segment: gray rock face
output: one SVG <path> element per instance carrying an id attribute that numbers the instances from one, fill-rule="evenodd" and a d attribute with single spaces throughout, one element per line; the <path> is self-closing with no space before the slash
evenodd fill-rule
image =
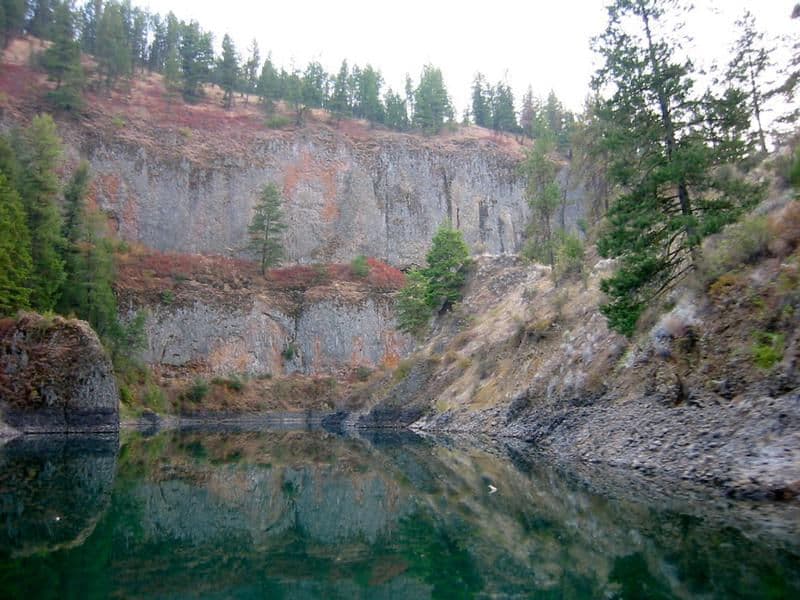
<path id="1" fill-rule="evenodd" d="M 33 313 L 27 313 L 15 320 L 5 320 L 0 327 L 0 417 L 10 428 L 27 433 L 64 432 L 116 432 L 119 426 L 119 396 L 111 362 L 91 327 L 86 322 L 58 317 L 48 319 Z"/>
<path id="2" fill-rule="evenodd" d="M 304 299 L 296 309 L 291 311 L 272 305 L 266 297 L 252 296 L 247 304 L 234 307 L 200 299 L 187 306 L 161 305 L 148 307 L 148 316 L 145 327 L 148 341 L 143 357 L 146 362 L 171 367 L 200 366 L 213 373 L 284 374 L 296 372 L 313 375 L 335 373 L 360 366 L 373 367 L 384 362 L 393 363 L 407 354 L 413 347 L 413 340 L 397 331 L 391 296 L 379 294 Z"/>
<path id="3" fill-rule="evenodd" d="M 475 252 L 503 253 L 518 251 L 530 213 L 524 197 L 524 181 L 517 172 L 518 154 L 487 141 L 459 141 L 447 145 L 400 134 L 382 136 L 376 141 L 355 140 L 330 130 L 316 129 L 262 141 L 248 156 L 238 156 L 227 162 L 202 167 L 185 159 L 164 159 L 132 145 L 84 144 L 94 172 L 98 203 L 117 222 L 121 236 L 161 250 L 218 254 L 240 253 L 246 241 L 246 230 L 261 186 L 272 181 L 283 187 L 287 225 L 284 241 L 289 262 L 346 261 L 362 253 L 398 265 L 421 263 L 437 226 L 448 219 L 463 232 L 467 242 Z"/>

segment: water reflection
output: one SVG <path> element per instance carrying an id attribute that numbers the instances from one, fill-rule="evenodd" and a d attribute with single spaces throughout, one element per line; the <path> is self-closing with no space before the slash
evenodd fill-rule
<path id="1" fill-rule="evenodd" d="M 5 530 L 0 538 L 0 595 L 46 597 L 381 598 L 539 597 L 550 598 L 797 597 L 800 592 L 800 550 L 791 507 L 769 507 L 768 520 L 751 518 L 749 505 L 724 506 L 633 487 L 630 482 L 558 471 L 513 448 L 433 441 L 397 434 L 349 438 L 321 432 L 192 431 L 126 438 L 119 453 L 114 477 L 114 453 L 73 440 L 51 448 L 9 444 L 0 451 L 0 506 Z M 70 528 L 52 528 L 54 515 L 72 514 Z"/>

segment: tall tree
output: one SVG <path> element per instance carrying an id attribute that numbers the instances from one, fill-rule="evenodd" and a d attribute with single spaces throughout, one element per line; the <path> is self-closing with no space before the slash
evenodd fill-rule
<path id="1" fill-rule="evenodd" d="M 197 22 L 193 21 L 186 23 L 182 23 L 181 28 L 179 53 L 181 61 L 181 70 L 184 98 L 188 101 L 195 101 L 202 95 L 201 84 L 208 81 L 214 57 L 211 33 L 202 31 Z"/>
<path id="2" fill-rule="evenodd" d="M 532 88 L 530 85 L 523 96 L 519 122 L 520 127 L 525 135 L 533 138 L 533 128 L 535 120 L 537 116 L 537 110 Z"/>
<path id="3" fill-rule="evenodd" d="M 275 101 L 279 100 L 281 93 L 281 84 L 279 74 L 272 63 L 271 56 L 268 54 L 261 71 L 257 86 L 257 93 L 259 97 L 264 104 L 267 112 L 269 113 L 273 110 Z"/>
<path id="4" fill-rule="evenodd" d="M 401 131 L 406 131 L 409 127 L 409 120 L 405 101 L 400 95 L 395 93 L 389 88 L 384 96 L 385 112 L 386 113 L 384 122 L 389 127 Z"/>
<path id="5" fill-rule="evenodd" d="M 423 69 L 419 83 L 414 92 L 414 125 L 426 132 L 431 133 L 437 132 L 445 122 L 453 120 L 453 109 L 444 82 L 441 70 L 430 65 L 426 65 Z"/>
<path id="6" fill-rule="evenodd" d="M 497 131 L 516 132 L 519 128 L 517 122 L 514 104 L 513 92 L 508 84 L 504 82 L 498 82 L 494 88 L 492 96 L 492 127 Z"/>
<path id="7" fill-rule="evenodd" d="M 248 58 L 244 66 L 243 79 L 244 82 L 243 89 L 246 95 L 245 103 L 249 104 L 249 95 L 256 92 L 259 76 L 259 68 L 261 65 L 260 53 L 257 41 L 253 39 L 249 48 Z"/>
<path id="8" fill-rule="evenodd" d="M 765 97 L 764 88 L 767 84 L 765 76 L 772 65 L 769 54 L 775 49 L 769 48 L 765 45 L 763 32 L 757 31 L 753 14 L 748 9 L 736 23 L 741 33 L 733 49 L 733 57 L 730 62 L 726 74 L 726 81 L 741 86 L 746 92 L 746 97 L 751 109 L 752 117 L 754 121 L 758 143 L 762 153 L 767 154 L 766 138 L 762 123 L 762 116 Z"/>
<path id="9" fill-rule="evenodd" d="M 4 48 L 12 37 L 21 33 L 24 27 L 27 8 L 27 4 L 26 0 L 2 0 L 0 3 L 0 47 Z"/>
<path id="10" fill-rule="evenodd" d="M 339 70 L 334 79 L 332 92 L 329 104 L 331 112 L 339 118 L 352 113 L 352 107 L 348 83 L 350 76 L 349 68 L 346 60 L 343 60 Z"/>
<path id="11" fill-rule="evenodd" d="M 233 105 L 234 99 L 234 91 L 239 81 L 239 61 L 235 46 L 229 35 L 225 33 L 222 43 L 222 55 L 217 68 L 217 80 L 224 93 L 223 98 L 223 102 L 226 109 L 230 109 Z"/>
<path id="12" fill-rule="evenodd" d="M 529 238 L 525 253 L 528 257 L 553 266 L 555 262 L 555 242 L 552 224 L 553 216 L 561 198 L 561 191 L 556 179 L 557 171 L 557 164 L 551 157 L 554 147 L 552 138 L 545 137 L 537 140 L 532 148 L 527 151 L 526 157 L 520 167 L 526 179 L 526 199 L 531 209 L 534 218 L 529 227 Z"/>
<path id="13" fill-rule="evenodd" d="M 616 0 L 608 9 L 608 28 L 594 43 L 604 62 L 593 81 L 594 91 L 603 96 L 597 115 L 606 122 L 604 143 L 610 155 L 610 180 L 622 190 L 610 209 L 607 228 L 597 245 L 602 256 L 619 258 L 618 271 L 601 285 L 610 300 L 601 307 L 613 329 L 631 335 L 646 304 L 673 286 L 697 264 L 701 239 L 735 219 L 758 198 L 758 190 L 735 177 L 722 177 L 717 166 L 742 159 L 747 145 L 732 132 L 742 132 L 748 125 L 731 105 L 708 95 L 695 95 L 692 61 L 676 59 L 676 42 L 665 33 L 673 28 L 664 23 L 679 16 L 672 0 Z M 726 123 L 727 137 L 717 140 L 721 122 Z"/>
<path id="14" fill-rule="evenodd" d="M 59 107 L 67 110 L 78 107 L 81 103 L 81 95 L 83 84 L 83 70 L 80 63 L 80 45 L 76 39 L 72 13 L 67 3 L 63 2 L 56 4 L 53 14 L 54 21 L 49 29 L 52 35 L 52 45 L 42 54 L 42 63 L 50 79 L 56 83 L 56 89 L 49 93 L 49 98 Z"/>
<path id="15" fill-rule="evenodd" d="M 128 77 L 132 75 L 131 49 L 126 31 L 122 5 L 117 2 L 108 2 L 104 8 L 98 24 L 96 44 L 98 65 L 106 90 L 110 91 L 120 78 Z"/>
<path id="16" fill-rule="evenodd" d="M 328 89 L 328 76 L 322 65 L 317 61 L 312 61 L 307 66 L 302 78 L 302 89 L 301 93 L 303 102 L 306 106 L 319 108 L 327 103 Z"/>
<path id="17" fill-rule="evenodd" d="M 788 112 L 780 117 L 780 121 L 792 125 L 796 123 L 800 118 L 800 105 L 796 100 L 797 93 L 800 88 L 800 37 L 795 36 L 792 48 L 793 54 L 788 64 L 781 74 L 786 78 L 776 89 L 770 91 L 770 95 L 779 94 L 783 95 L 785 102 L 791 107 Z M 800 3 L 796 3 L 791 14 L 791 19 L 800 19 Z"/>
<path id="18" fill-rule="evenodd" d="M 32 268 L 30 248 L 30 236 L 23 206 L 19 196 L 9 183 L 5 175 L 0 171 L 0 230 L 3 234 L 0 238 L 0 315 L 8 315 L 29 306 L 31 290 L 29 284 Z"/>
<path id="19" fill-rule="evenodd" d="M 31 235 L 31 253 L 33 266 L 31 280 L 31 303 L 34 308 L 44 311 L 53 310 L 57 304 L 65 276 L 62 252 L 65 244 L 62 234 L 62 221 L 57 201 L 60 188 L 56 172 L 62 155 L 61 141 L 57 133 L 55 124 L 49 115 L 41 115 L 34 118 L 31 124 L 22 134 L 18 151 L 21 166 L 20 179 L 20 191 L 27 214 L 29 231 Z"/>
<path id="20" fill-rule="evenodd" d="M 380 99 L 380 91 L 383 84 L 383 79 L 381 73 L 368 64 L 358 74 L 354 112 L 357 117 L 366 119 L 373 122 L 383 122 L 385 115 L 384 108 Z"/>
<path id="21" fill-rule="evenodd" d="M 472 91 L 472 114 L 475 125 L 482 127 L 488 128 L 492 125 L 491 102 L 491 91 L 484 77 L 481 73 L 477 73 L 473 82 Z"/>
<path id="22" fill-rule="evenodd" d="M 266 274 L 267 269 L 279 264 L 284 255 L 284 251 L 281 238 L 282 234 L 286 227 L 283 216 L 281 192 L 273 182 L 262 186 L 260 197 L 254 208 L 254 214 L 248 229 L 249 239 L 249 249 L 258 257 L 262 275 Z"/>
<path id="23" fill-rule="evenodd" d="M 59 0 L 30 0 L 28 8 L 28 13 L 30 16 L 26 28 L 30 34 L 40 38 L 49 39 L 54 18 L 54 9 Z"/>
<path id="24" fill-rule="evenodd" d="M 428 280 L 427 301 L 430 307 L 437 311 L 448 308 L 461 299 L 468 268 L 471 262 L 469 249 L 464 240 L 461 232 L 448 224 L 443 224 L 438 229 L 432 240 L 431 248 L 426 256 L 427 266 L 423 272 Z"/>

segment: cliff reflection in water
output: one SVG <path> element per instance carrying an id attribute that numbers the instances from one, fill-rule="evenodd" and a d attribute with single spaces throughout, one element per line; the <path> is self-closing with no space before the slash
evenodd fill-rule
<path id="1" fill-rule="evenodd" d="M 639 597 L 797 597 L 800 593 L 800 555 L 795 508 L 763 505 L 759 507 L 670 499 L 670 494 L 646 493 L 625 483 L 567 475 L 503 446 L 481 448 L 396 434 L 349 438 L 322 432 L 169 432 L 150 437 L 130 436 L 116 455 L 116 440 L 50 439 L 16 440 L 0 449 L 0 595 L 7 597 L 127 597 L 178 596 L 278 598 Z"/>

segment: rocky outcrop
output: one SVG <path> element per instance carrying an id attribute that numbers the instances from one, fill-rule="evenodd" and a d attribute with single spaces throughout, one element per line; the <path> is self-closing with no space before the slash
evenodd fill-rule
<path id="1" fill-rule="evenodd" d="M 26 313 L 15 319 L 0 320 L 0 419 L 13 430 L 28 433 L 63 432 L 102 432 L 117 431 L 119 426 L 119 396 L 112 365 L 97 336 L 86 322 L 58 317 L 48 318 L 32 313 Z"/>
<path id="2" fill-rule="evenodd" d="M 278 137 L 266 135 L 244 154 L 227 159 L 223 164 L 199 165 L 187 159 L 166 159 L 139 146 L 85 142 L 83 150 L 91 161 L 100 206 L 116 221 L 121 236 L 161 250 L 217 254 L 240 253 L 259 190 L 266 182 L 276 182 L 284 191 L 287 228 L 284 239 L 289 262 L 345 262 L 360 254 L 376 257 L 398 266 L 422 262 L 437 225 L 447 220 L 463 231 L 468 244 L 476 250 L 494 253 L 514 252 L 520 248 L 529 212 L 524 196 L 524 182 L 517 172 L 519 154 L 485 141 L 466 141 L 445 145 L 402 134 L 385 134 L 375 140 L 356 140 L 328 128 L 313 128 Z"/>
<path id="3" fill-rule="evenodd" d="M 196 371 L 218 374 L 282 374 L 334 375 L 362 367 L 373 368 L 382 364 L 395 365 L 412 350 L 414 340 L 397 331 L 392 294 L 371 292 L 362 286 L 342 282 L 328 286 L 321 286 L 292 297 L 276 292 L 263 292 L 237 295 L 235 301 L 220 294 L 202 293 L 169 303 L 149 303 L 141 298 L 135 298 L 132 310 L 144 309 L 147 315 L 145 326 L 147 342 L 142 358 L 148 363 L 170 369 L 190 368 Z"/>

